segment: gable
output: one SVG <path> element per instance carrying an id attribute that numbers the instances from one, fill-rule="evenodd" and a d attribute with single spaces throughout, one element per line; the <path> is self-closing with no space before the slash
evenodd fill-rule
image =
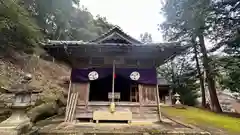
<path id="1" fill-rule="evenodd" d="M 91 41 L 91 42 L 100 43 L 114 43 L 129 44 L 141 44 L 143 43 L 139 41 L 130 36 L 125 33 L 118 27 L 115 27 L 113 28 L 107 32 L 103 34 L 96 39 Z"/>

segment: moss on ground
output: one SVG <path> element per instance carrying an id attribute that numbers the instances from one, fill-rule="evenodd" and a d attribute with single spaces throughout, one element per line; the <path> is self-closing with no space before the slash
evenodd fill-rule
<path id="1" fill-rule="evenodd" d="M 220 128 L 230 133 L 228 134 L 235 133 L 240 133 L 240 118 L 235 118 L 228 116 L 220 114 L 215 114 L 217 113 L 207 111 L 202 109 L 192 107 L 188 107 L 185 109 L 177 109 L 173 107 L 162 107 L 162 112 L 172 117 L 176 117 L 180 118 L 183 122 L 190 124 L 196 125 L 202 127 L 209 127 Z"/>

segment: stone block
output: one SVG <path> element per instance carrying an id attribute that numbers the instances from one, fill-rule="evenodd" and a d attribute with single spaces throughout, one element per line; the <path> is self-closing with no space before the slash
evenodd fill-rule
<path id="1" fill-rule="evenodd" d="M 93 114 L 93 120 L 96 120 L 97 123 L 99 120 L 115 121 L 128 121 L 130 123 L 132 120 L 132 112 L 128 110 L 122 110 L 116 111 L 112 113 L 110 111 L 104 110 L 97 110 L 99 111 L 94 111 Z"/>
<path id="2" fill-rule="evenodd" d="M 26 116 L 24 112 L 20 111 L 17 111 L 13 112 L 12 116 L 7 119 L 4 121 L 0 123 L 0 131 L 1 135 L 18 135 L 28 132 L 31 128 L 32 125 L 29 118 Z"/>

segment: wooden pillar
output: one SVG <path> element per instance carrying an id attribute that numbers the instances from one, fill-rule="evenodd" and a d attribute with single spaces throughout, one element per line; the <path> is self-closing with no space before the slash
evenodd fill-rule
<path id="1" fill-rule="evenodd" d="M 68 91 L 67 103 L 65 113 L 65 122 L 67 119 L 69 107 L 70 96 L 72 87 L 72 81 L 70 80 Z"/>
<path id="2" fill-rule="evenodd" d="M 134 101 L 132 99 L 132 87 L 131 85 L 129 92 L 130 90 L 130 102 Z"/>
<path id="3" fill-rule="evenodd" d="M 70 95 L 72 87 L 72 81 L 70 80 L 68 91 L 67 103 L 68 103 L 70 99 Z"/>
<path id="4" fill-rule="evenodd" d="M 86 112 L 88 109 L 89 100 L 90 90 L 90 83 L 87 84 L 86 93 L 86 97 L 85 102 Z"/>
<path id="5" fill-rule="evenodd" d="M 143 95 L 144 99 L 144 102 L 145 104 L 148 99 L 148 95 L 147 90 L 148 92 L 148 88 L 147 86 L 144 90 L 144 97 Z"/>
<path id="6" fill-rule="evenodd" d="M 172 90 L 170 88 L 169 92 L 169 96 L 170 104 L 172 105 L 173 104 L 172 99 Z"/>
<path id="7" fill-rule="evenodd" d="M 139 103 L 140 105 L 139 112 L 141 116 L 142 105 L 143 101 L 143 94 L 142 96 L 143 92 L 143 88 L 141 84 L 140 83 L 138 88 L 139 90 Z"/>
<path id="8" fill-rule="evenodd" d="M 113 60 L 112 68 L 113 66 L 112 75 L 112 103 L 114 103 L 115 98 L 114 94 L 115 90 L 115 67 L 116 69 L 115 64 L 115 60 Z"/>
<path id="9" fill-rule="evenodd" d="M 156 101 L 157 104 L 157 96 L 154 96 L 154 100 L 155 99 L 154 101 Z M 157 91 L 157 89 L 155 89 L 155 94 L 153 95 L 156 95 Z"/>
<path id="10" fill-rule="evenodd" d="M 158 84 L 156 84 L 156 91 L 157 101 L 157 105 L 158 115 L 159 121 L 162 121 L 161 114 L 160 104 L 159 91 Z"/>

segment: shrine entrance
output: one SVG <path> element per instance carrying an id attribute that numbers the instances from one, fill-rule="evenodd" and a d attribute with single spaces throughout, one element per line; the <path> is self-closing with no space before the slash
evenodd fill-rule
<path id="1" fill-rule="evenodd" d="M 108 95 L 112 92 L 112 75 L 109 75 L 104 78 L 98 79 L 90 82 L 90 89 L 89 100 L 92 101 L 110 101 L 110 97 L 112 96 Z M 116 75 L 115 82 L 115 86 L 114 88 L 115 92 L 115 96 L 117 96 L 115 99 L 115 100 L 120 101 L 125 101 L 129 102 L 130 100 L 130 90 L 133 83 L 130 79 L 125 78 L 119 75 Z"/>

